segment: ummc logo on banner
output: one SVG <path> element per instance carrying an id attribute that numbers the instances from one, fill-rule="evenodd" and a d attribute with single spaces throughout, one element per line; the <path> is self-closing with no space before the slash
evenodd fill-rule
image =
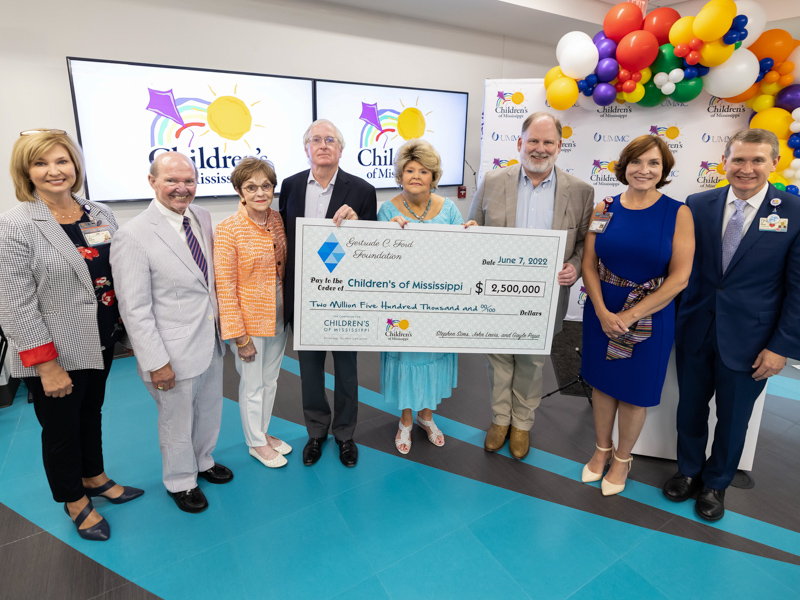
<path id="1" fill-rule="evenodd" d="M 703 133 L 701 138 L 704 143 L 723 143 L 727 144 L 730 138 L 730 135 L 712 135 L 707 133 Z"/>
<path id="2" fill-rule="evenodd" d="M 707 111 L 710 114 L 715 117 L 737 117 L 747 111 L 746 107 L 742 105 L 736 105 L 730 104 L 717 97 L 712 97 L 708 104 Z"/>
<path id="3" fill-rule="evenodd" d="M 629 143 L 631 136 L 629 135 L 614 135 L 602 134 L 597 131 L 594 135 L 594 141 L 599 142 L 614 142 Z"/>
<path id="4" fill-rule="evenodd" d="M 523 93 L 518 91 L 513 93 L 497 91 L 497 101 L 495 107 L 495 112 L 499 117 L 506 118 L 514 118 L 518 119 L 523 118 L 528 114 L 528 109 L 521 105 L 525 98 Z"/>

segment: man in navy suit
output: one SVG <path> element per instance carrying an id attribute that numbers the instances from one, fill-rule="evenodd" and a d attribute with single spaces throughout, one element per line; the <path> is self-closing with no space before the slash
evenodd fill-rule
<path id="1" fill-rule="evenodd" d="M 284 179 L 280 192 L 280 210 L 287 236 L 287 262 L 285 282 L 285 323 L 292 324 L 294 307 L 296 218 L 300 217 L 317 218 L 332 218 L 337 227 L 343 220 L 375 220 L 377 216 L 377 201 L 375 188 L 367 182 L 340 169 L 338 165 L 344 148 L 342 133 L 329 121 L 322 119 L 313 122 L 304 135 L 304 147 L 312 168 Z M 358 458 L 357 448 L 352 439 L 357 420 L 358 398 L 357 361 L 355 351 L 332 351 L 335 377 L 333 421 L 325 390 L 325 365 L 326 351 L 299 351 L 304 416 L 309 436 L 303 455 L 304 464 L 310 466 L 318 461 L 330 427 L 339 446 L 341 463 L 349 467 L 355 466 Z"/>
<path id="2" fill-rule="evenodd" d="M 692 274 L 680 302 L 676 325 L 677 369 L 680 397 L 677 415 L 678 446 L 677 455 L 679 471 L 664 484 L 663 491 L 669 500 L 684 501 L 700 490 L 694 509 L 701 518 L 714 522 L 724 515 L 724 493 L 736 473 L 754 403 L 764 388 L 767 379 L 783 370 L 788 356 L 800 357 L 800 198 L 777 189 L 767 181 L 779 162 L 779 139 L 768 130 L 750 129 L 733 134 L 726 146 L 723 163 L 730 186 L 692 195 L 687 200 L 695 222 L 696 249 Z M 709 401 L 716 392 L 717 422 L 710 456 L 706 459 Z"/>

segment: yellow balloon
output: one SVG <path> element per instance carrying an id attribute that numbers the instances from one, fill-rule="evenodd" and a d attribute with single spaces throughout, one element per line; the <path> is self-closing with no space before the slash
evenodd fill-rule
<path id="1" fill-rule="evenodd" d="M 752 107 L 754 111 L 759 112 L 774 107 L 775 103 L 775 96 L 770 95 L 766 94 L 762 94 L 755 97 L 753 102 Z"/>
<path id="2" fill-rule="evenodd" d="M 735 46 L 726 44 L 720 39 L 715 39 L 712 41 L 706 42 L 700 50 L 701 59 L 700 62 L 704 65 L 710 67 L 719 66 L 729 59 L 734 52 Z"/>
<path id="3" fill-rule="evenodd" d="M 616 98 L 616 102 L 619 104 L 624 104 L 625 102 L 625 93 L 623 92 L 618 92 Z"/>
<path id="4" fill-rule="evenodd" d="M 780 172 L 787 168 L 789 168 L 790 164 L 794 158 L 793 154 L 793 150 L 789 148 L 786 140 L 779 139 L 779 150 L 780 158 L 777 166 L 776 171 Z"/>
<path id="5" fill-rule="evenodd" d="M 696 17 L 690 16 L 684 16 L 677 20 L 672 26 L 669 32 L 669 40 L 672 45 L 676 46 L 682 43 L 687 45 L 695 36 L 693 29 L 693 24 Z"/>
<path id="6" fill-rule="evenodd" d="M 647 83 L 652 77 L 652 70 L 648 67 L 646 67 L 640 71 L 641 75 L 641 79 L 639 83 L 643 85 Z"/>
<path id="7" fill-rule="evenodd" d="M 768 178 L 769 182 L 774 184 L 778 183 L 782 183 L 784 185 L 789 185 L 792 183 L 788 179 L 784 177 L 776 171 L 770 174 Z"/>
<path id="8" fill-rule="evenodd" d="M 557 110 L 566 110 L 573 106 L 578 98 L 579 92 L 576 80 L 563 75 L 551 83 L 547 90 L 546 94 L 547 100 L 551 107 Z"/>
<path id="9" fill-rule="evenodd" d="M 545 89 L 549 88 L 550 84 L 560 77 L 563 77 L 564 75 L 560 67 L 561 66 L 555 66 L 549 70 L 545 77 L 544 81 Z"/>
<path id="10" fill-rule="evenodd" d="M 753 108 L 755 101 L 758 96 L 752 96 L 752 97 L 745 101 L 746 106 L 750 108 Z"/>
<path id="11" fill-rule="evenodd" d="M 645 90 L 642 84 L 637 82 L 636 88 L 633 92 L 627 93 L 623 93 L 624 99 L 628 102 L 633 103 L 637 102 L 643 98 L 645 94 Z"/>
<path id="12" fill-rule="evenodd" d="M 738 10 L 736 4 L 733 0 L 711 0 L 706 3 L 705 7 L 719 7 L 725 9 L 730 15 L 732 20 L 737 14 Z"/>
<path id="13" fill-rule="evenodd" d="M 781 86 L 778 82 L 768 83 L 762 83 L 760 88 L 763 94 L 766 94 L 774 96 L 781 90 L 783 86 Z"/>
<path id="14" fill-rule="evenodd" d="M 718 181 L 718 182 L 715 186 L 715 188 L 720 188 L 729 185 L 729 183 L 727 179 L 724 178 Z"/>
<path id="15" fill-rule="evenodd" d="M 788 139 L 791 134 L 790 126 L 793 121 L 792 116 L 789 112 L 781 108 L 773 107 L 762 111 L 755 114 L 750 124 L 750 128 L 757 129 L 765 129 L 774 133 L 780 139 Z"/>
<path id="16" fill-rule="evenodd" d="M 733 18 L 727 9 L 717 6 L 710 6 L 707 4 L 698 14 L 695 19 L 693 25 L 693 29 L 695 36 L 706 42 L 719 39 L 731 28 Z"/>

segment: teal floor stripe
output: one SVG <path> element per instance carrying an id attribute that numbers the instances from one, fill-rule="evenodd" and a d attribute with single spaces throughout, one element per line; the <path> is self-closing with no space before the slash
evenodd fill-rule
<path id="1" fill-rule="evenodd" d="M 709 523 L 696 516 L 691 502 L 675 503 L 666 499 L 660 489 L 630 479 L 621 495 L 638 502 L 690 520 L 770 546 L 800 556 L 800 534 L 756 519 L 727 510 L 725 518 L 716 523 Z M 580 481 L 581 473 L 583 465 L 576 462 L 535 448 L 522 462 L 575 481 Z M 442 430 L 449 436 L 459 440 L 482 448 L 486 432 L 459 422 L 437 415 L 436 420 Z M 385 402 L 381 394 L 359 386 L 359 401 L 372 407 L 389 413 L 397 412 L 396 408 Z M 293 358 L 285 356 L 282 365 L 283 369 L 299 376 L 299 363 Z M 326 373 L 326 387 L 332 390 L 334 382 L 333 376 Z M 507 445 L 498 453 L 510 457 Z M 782 379 L 800 384 L 800 381 L 783 377 Z M 590 485 L 600 488 L 598 482 Z"/>
<path id="2" fill-rule="evenodd" d="M 781 375 L 777 375 L 770 378 L 767 385 L 767 393 L 798 401 L 800 401 L 800 379 L 796 379 Z"/>

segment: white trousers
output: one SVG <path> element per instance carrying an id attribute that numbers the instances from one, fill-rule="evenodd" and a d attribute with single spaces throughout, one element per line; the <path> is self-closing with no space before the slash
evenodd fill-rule
<path id="1" fill-rule="evenodd" d="M 254 361 L 247 363 L 238 358 L 238 350 L 234 339 L 229 342 L 235 356 L 236 369 L 240 376 L 239 393 L 239 407 L 246 444 L 250 447 L 258 447 L 267 445 L 266 436 L 273 409 L 278 380 L 288 332 L 285 330 L 273 337 L 250 336 L 257 353 Z"/>

